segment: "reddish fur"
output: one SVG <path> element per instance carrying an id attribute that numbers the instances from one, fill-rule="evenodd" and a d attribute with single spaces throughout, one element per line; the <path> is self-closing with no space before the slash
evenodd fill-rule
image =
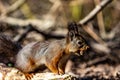
<path id="1" fill-rule="evenodd" d="M 58 53 L 57 54 L 57 55 L 52 58 L 50 63 L 47 63 L 46 66 L 53 72 L 57 74 L 60 74 L 58 68 L 58 64 L 60 60 L 63 55 L 63 50 L 62 50 Z"/>

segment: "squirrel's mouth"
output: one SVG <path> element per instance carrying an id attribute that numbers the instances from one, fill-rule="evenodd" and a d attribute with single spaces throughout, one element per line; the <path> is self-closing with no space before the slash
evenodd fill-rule
<path id="1" fill-rule="evenodd" d="M 83 55 L 83 53 L 90 47 L 88 46 L 84 46 L 78 50 L 75 54 L 79 55 L 77 56 Z"/>

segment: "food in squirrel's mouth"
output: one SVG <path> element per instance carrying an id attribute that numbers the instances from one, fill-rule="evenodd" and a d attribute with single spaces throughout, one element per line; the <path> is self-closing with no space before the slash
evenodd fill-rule
<path id="1" fill-rule="evenodd" d="M 82 46 L 84 47 L 80 48 L 79 52 L 80 54 L 78 55 L 83 55 L 84 51 L 88 49 L 90 47 L 88 46 Z"/>

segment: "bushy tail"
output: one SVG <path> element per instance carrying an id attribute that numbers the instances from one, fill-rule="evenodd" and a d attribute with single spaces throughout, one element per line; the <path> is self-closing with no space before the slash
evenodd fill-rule
<path id="1" fill-rule="evenodd" d="M 0 62 L 6 63 L 10 62 L 14 62 L 15 58 L 16 55 L 21 48 L 21 45 L 17 44 L 19 43 L 13 42 L 8 36 L 4 36 L 6 35 L 0 33 Z"/>

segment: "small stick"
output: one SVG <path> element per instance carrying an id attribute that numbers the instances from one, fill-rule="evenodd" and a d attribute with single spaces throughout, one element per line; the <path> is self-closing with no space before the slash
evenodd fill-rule
<path id="1" fill-rule="evenodd" d="M 113 1 L 114 0 L 104 0 L 98 5 L 97 5 L 95 9 L 92 9 L 94 10 L 90 12 L 85 18 L 78 22 L 79 24 L 83 25 L 87 23 L 93 18 L 102 10 L 104 9 L 102 8 L 105 8 L 109 3 Z"/>
<path id="2" fill-rule="evenodd" d="M 103 14 L 101 10 L 97 15 L 97 23 L 98 21 L 99 32 L 101 37 L 104 38 L 106 37 L 106 33 L 104 23 Z M 94 0 L 94 1 L 96 5 L 100 3 L 100 0 Z"/>

